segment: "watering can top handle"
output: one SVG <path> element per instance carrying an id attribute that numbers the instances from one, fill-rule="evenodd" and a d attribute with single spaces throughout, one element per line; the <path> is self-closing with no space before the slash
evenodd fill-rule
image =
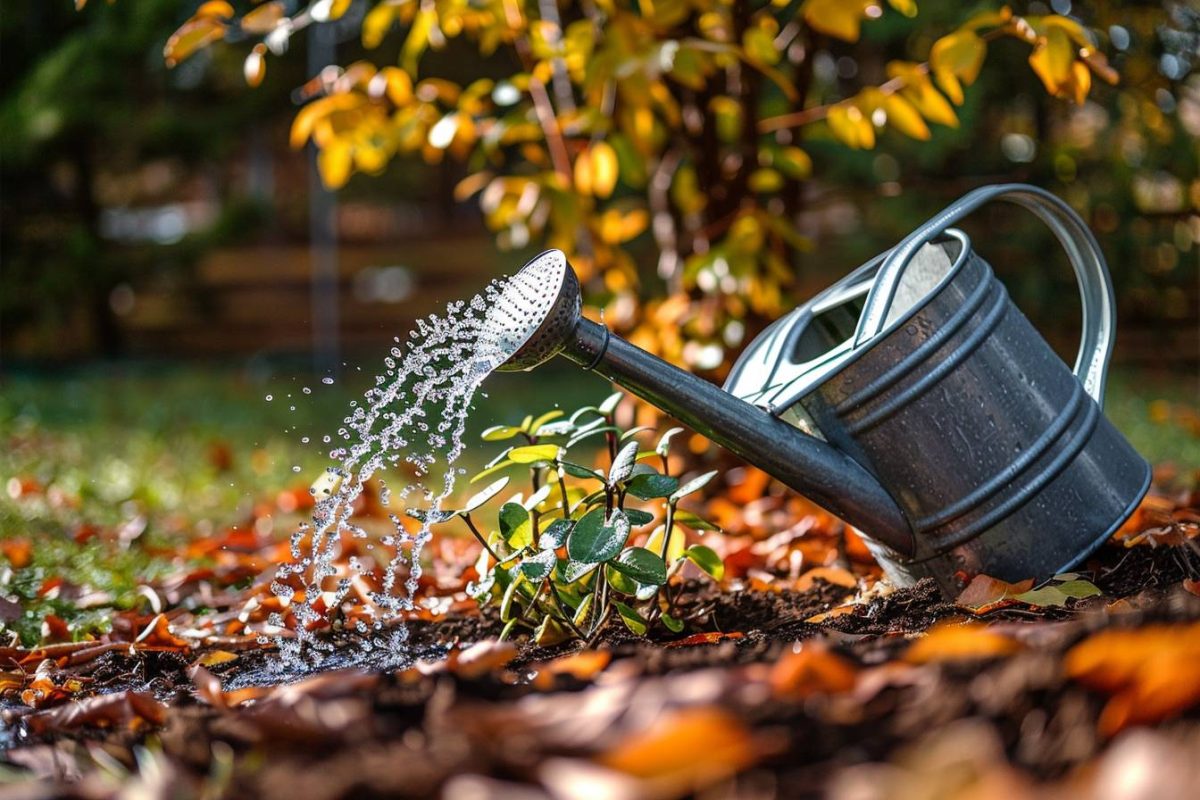
<path id="1" fill-rule="evenodd" d="M 854 338 L 854 347 L 862 345 L 884 328 L 892 301 L 904 272 L 919 249 L 982 205 L 993 200 L 1007 200 L 1028 209 L 1047 224 L 1067 252 L 1080 287 L 1083 322 L 1082 340 L 1073 370 L 1087 391 L 1102 408 L 1107 368 L 1115 335 L 1114 292 L 1105 260 L 1094 236 L 1072 208 L 1059 198 L 1043 189 L 1026 184 L 1003 184 L 978 189 L 970 192 L 932 218 L 907 237 L 890 252 L 881 266 L 869 295 Z"/>

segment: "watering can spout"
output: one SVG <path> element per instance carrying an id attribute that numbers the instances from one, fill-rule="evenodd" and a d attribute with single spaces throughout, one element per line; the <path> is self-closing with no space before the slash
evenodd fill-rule
<path id="1" fill-rule="evenodd" d="M 507 358 L 498 368 L 505 371 L 530 370 L 558 354 L 617 383 L 863 531 L 876 542 L 904 557 L 913 554 L 914 540 L 908 521 L 892 497 L 862 465 L 835 447 L 685 371 L 611 334 L 607 328 L 583 317 L 579 281 L 561 251 L 551 250 L 539 255 L 510 280 L 488 313 L 484 332 Z"/>

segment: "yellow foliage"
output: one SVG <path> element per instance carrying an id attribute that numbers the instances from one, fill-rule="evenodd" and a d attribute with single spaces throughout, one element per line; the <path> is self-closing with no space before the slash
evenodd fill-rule
<path id="1" fill-rule="evenodd" d="M 868 8 L 876 7 L 873 0 L 805 0 L 801 12 L 805 22 L 814 30 L 845 41 L 852 42 L 857 41 L 860 35 L 862 21 L 865 17 Z"/>
<path id="2" fill-rule="evenodd" d="M 830 108 L 827 119 L 830 128 L 835 137 L 848 146 L 855 149 L 872 149 L 875 144 L 875 137 L 874 126 L 872 122 L 857 105 L 850 103 L 841 103 Z"/>

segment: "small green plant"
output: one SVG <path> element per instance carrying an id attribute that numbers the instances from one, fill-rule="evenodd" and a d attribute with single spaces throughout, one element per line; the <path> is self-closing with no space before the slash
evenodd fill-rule
<path id="1" fill-rule="evenodd" d="M 683 429 L 673 428 L 662 435 L 652 449 L 643 449 L 638 439 L 652 430 L 644 427 L 624 430 L 615 423 L 615 411 L 624 395 L 616 392 L 598 406 L 583 407 L 567 417 L 561 409 L 525 419 L 520 425 L 491 427 L 481 435 L 486 442 L 511 442 L 472 481 L 479 481 L 515 467 L 527 467 L 531 491 L 510 496 L 499 508 L 494 528 L 480 529 L 475 512 L 503 493 L 511 478 L 499 476 L 457 510 L 442 513 L 438 523 L 459 517 L 483 547 L 477 567 L 480 578 L 467 589 L 482 605 L 498 603 L 504 626 L 503 639 L 525 628 L 538 644 L 551 645 L 574 637 L 590 640 L 615 615 L 633 633 L 642 636 L 658 624 L 677 634 L 688 622 L 678 611 L 670 580 L 688 560 L 717 581 L 723 577 L 724 563 L 711 548 L 699 544 L 687 546 L 683 526 L 699 532 L 717 529 L 715 525 L 677 507 L 681 499 L 702 489 L 717 473 L 710 471 L 683 483 L 670 470 L 669 441 Z M 603 437 L 608 457 L 608 470 L 592 468 L 571 460 L 581 443 L 595 444 L 595 437 Z M 640 547 L 630 545 L 637 531 L 661 519 Z M 410 508 L 408 514 L 423 520 L 427 513 Z M 631 507 L 636 500 L 645 507 Z"/>

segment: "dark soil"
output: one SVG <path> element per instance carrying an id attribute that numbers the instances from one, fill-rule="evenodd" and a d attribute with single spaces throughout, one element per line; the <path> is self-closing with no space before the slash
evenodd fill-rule
<path id="1" fill-rule="evenodd" d="M 1096 722 L 1107 699 L 1063 678 L 1062 654 L 1089 633 L 1105 627 L 1200 619 L 1200 598 L 1181 588 L 1180 581 L 1200 578 L 1200 554 L 1188 543 L 1173 547 L 1104 547 L 1084 572 L 1105 593 L 1064 608 L 1000 608 L 986 619 L 1027 646 L 1007 658 L 900 669 L 850 696 L 819 695 L 781 700 L 764 691 L 764 675 L 799 641 L 818 641 L 858 669 L 894 662 L 914 635 L 943 620 L 969 618 L 969 612 L 941 598 L 931 583 L 895 591 L 818 624 L 807 620 L 844 602 L 848 590 L 820 582 L 808 592 L 718 592 L 708 584 L 688 584 L 679 604 L 696 631 L 730 635 L 711 644 L 678 646 L 684 637 L 643 639 L 613 625 L 595 646 L 610 653 L 613 661 L 598 678 L 559 676 L 548 685 L 530 682 L 544 661 L 580 650 L 578 642 L 547 650 L 523 644 L 508 665 L 476 674 L 431 666 L 448 652 L 498 635 L 502 624 L 492 613 L 409 625 L 415 655 L 432 665 L 425 669 L 332 671 L 238 708 L 218 709 L 200 699 L 188 671 L 190 659 L 173 653 L 105 654 L 85 670 L 95 692 L 145 691 L 172 706 L 164 727 L 155 733 L 83 726 L 72 733 L 36 734 L 22 712 L 6 712 L 15 733 L 8 762 L 46 776 L 84 780 L 26 785 L 26 796 L 107 797 L 91 751 L 101 745 L 109 762 L 146 773 L 145 758 L 157 759 L 165 796 L 244 797 L 320 800 L 342 798 L 453 796 L 483 787 L 479 796 L 545 797 L 564 796 L 562 787 L 594 779 L 592 759 L 634 736 L 642 715 L 696 707 L 719 710 L 748 731 L 756 754 L 715 783 L 748 795 L 801 797 L 866 787 L 903 793 L 904 783 L 871 783 L 863 765 L 892 762 L 915 774 L 965 767 L 1025 781 L 1064 781 L 1106 752 Z M 307 676 L 275 672 L 272 651 L 249 651 L 211 669 L 229 689 Z M 1165 729 L 1164 747 L 1200 745 L 1200 714 L 1193 708 Z M 686 781 L 662 792 L 628 796 L 674 796 L 698 788 Z M 1105 607 L 1119 598 L 1136 599 L 1123 614 L 1106 614 Z"/>

